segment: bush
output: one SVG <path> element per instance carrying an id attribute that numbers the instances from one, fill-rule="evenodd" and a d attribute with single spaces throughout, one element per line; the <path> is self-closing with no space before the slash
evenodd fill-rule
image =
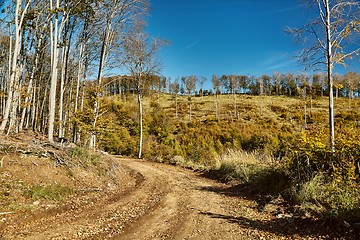
<path id="1" fill-rule="evenodd" d="M 327 144 L 327 140 L 323 130 L 317 133 L 307 134 L 303 133 L 300 141 L 293 145 L 290 156 L 290 169 L 293 182 L 293 188 L 292 197 L 297 201 L 318 214 L 322 214 L 334 216 L 356 216 L 360 219 L 360 196 L 359 185 L 360 143 L 358 139 L 347 132 L 346 134 L 342 134 L 343 130 L 338 132 L 336 144 L 336 150 L 333 154 Z"/>
<path id="2" fill-rule="evenodd" d="M 329 178 L 322 173 L 317 173 L 308 181 L 303 183 L 298 186 L 298 190 L 294 194 L 295 199 L 296 197 L 297 202 L 302 204 L 307 209 L 317 214 L 321 214 L 328 215 L 333 217 L 337 217 L 342 216 L 347 218 L 352 217 L 360 218 L 360 191 L 357 189 L 341 183 L 340 184 L 330 180 Z"/>

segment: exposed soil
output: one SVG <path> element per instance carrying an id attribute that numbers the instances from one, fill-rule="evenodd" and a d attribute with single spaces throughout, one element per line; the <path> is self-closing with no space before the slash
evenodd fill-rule
<path id="1" fill-rule="evenodd" d="M 8 204 L 0 209 L 0 239 L 170 239 L 357 239 L 359 232 L 355 227 L 346 228 L 341 224 L 323 221 L 286 211 L 281 199 L 264 200 L 265 198 L 254 193 L 245 186 L 230 186 L 204 177 L 204 174 L 181 168 L 142 160 L 127 159 L 109 155 L 103 161 L 107 164 L 92 170 L 74 166 L 56 166 L 52 158 L 41 158 L 32 155 L 19 158 L 19 154 L 6 154 L 0 173 L 3 190 L 6 185 L 17 207 L 11 206 L 8 198 L 1 198 L 2 204 Z M 27 199 L 20 193 L 29 185 L 50 183 L 70 186 L 76 190 L 72 196 L 61 201 L 38 200 Z"/>

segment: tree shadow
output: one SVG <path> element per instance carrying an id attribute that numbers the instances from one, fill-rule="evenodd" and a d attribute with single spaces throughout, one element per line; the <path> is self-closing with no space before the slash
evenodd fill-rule
<path id="1" fill-rule="evenodd" d="M 289 237 L 299 236 L 299 237 L 304 238 L 308 237 L 326 239 L 360 239 L 360 228 L 356 227 L 346 228 L 339 219 L 327 219 L 308 217 L 296 213 L 296 209 L 294 209 L 294 205 L 286 201 L 282 201 L 275 203 L 283 212 L 290 213 L 289 216 L 285 215 L 285 217 L 277 218 L 275 213 L 271 220 L 266 220 L 252 219 L 242 216 L 238 217 L 218 214 L 209 212 L 201 212 L 199 213 L 213 218 L 226 219 L 229 223 L 238 224 L 244 228 L 264 231 Z M 230 187 L 216 187 L 208 186 L 200 188 L 201 191 L 208 191 L 231 197 L 236 197 L 256 202 L 257 206 L 253 208 L 260 212 L 264 210 L 265 206 L 269 203 L 273 203 L 274 196 L 270 196 L 265 194 L 260 193 L 247 184 L 238 184 Z"/>
<path id="2" fill-rule="evenodd" d="M 290 238 L 294 236 L 302 238 L 341 239 L 358 239 L 360 233 L 347 229 L 347 231 L 342 231 L 345 229 L 334 228 L 333 224 L 319 220 L 315 220 L 308 218 L 304 219 L 300 218 L 285 218 L 269 220 L 256 220 L 240 216 L 240 217 L 229 216 L 225 215 L 208 212 L 200 212 L 200 214 L 208 216 L 211 218 L 224 219 L 230 223 L 237 224 L 241 227 L 249 229 L 258 230 L 267 232 L 279 235 Z"/>
<path id="3" fill-rule="evenodd" d="M 275 197 L 271 195 L 262 193 L 248 184 L 238 184 L 228 187 L 216 187 L 208 186 L 200 188 L 199 190 L 206 191 L 214 192 L 220 194 L 230 197 L 236 197 L 256 202 L 257 203 L 257 207 L 256 207 L 259 211 L 263 211 L 264 207 Z M 289 208 L 291 205 L 284 201 L 280 203 L 276 203 L 283 208 Z"/>

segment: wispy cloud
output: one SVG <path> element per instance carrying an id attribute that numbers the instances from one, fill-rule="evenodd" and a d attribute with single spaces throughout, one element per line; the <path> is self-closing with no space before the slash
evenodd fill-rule
<path id="1" fill-rule="evenodd" d="M 195 47 L 198 43 L 198 41 L 195 41 L 191 43 L 186 46 L 185 49 L 189 49 Z"/>
<path id="2" fill-rule="evenodd" d="M 280 70 L 283 68 L 285 68 L 293 65 L 294 61 L 294 59 L 286 52 L 281 52 L 271 51 L 267 53 L 266 56 L 260 64 L 262 67 L 264 69 L 268 71 L 276 70 Z"/>
<path id="3" fill-rule="evenodd" d="M 256 14 L 256 17 L 271 16 L 280 14 L 289 12 L 294 11 L 298 9 L 302 8 L 304 7 L 300 5 L 298 6 L 287 8 L 280 9 L 276 10 L 261 14 Z"/>
<path id="4" fill-rule="evenodd" d="M 270 14 L 268 15 L 274 15 L 282 13 L 284 13 L 296 10 L 304 7 L 300 5 L 298 6 L 297 6 L 289 8 L 280 9 L 276 11 L 268 13 Z"/>

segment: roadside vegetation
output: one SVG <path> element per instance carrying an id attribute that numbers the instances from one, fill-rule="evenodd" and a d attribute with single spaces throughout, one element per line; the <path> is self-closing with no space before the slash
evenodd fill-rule
<path id="1" fill-rule="evenodd" d="M 173 95 L 164 94 L 144 98 L 144 139 L 143 154 L 144 158 L 195 169 L 216 171 L 223 181 L 237 181 L 248 184 L 258 191 L 276 197 L 280 195 L 293 204 L 299 204 L 309 212 L 318 216 L 344 217 L 359 218 L 360 196 L 359 186 L 360 156 L 359 124 L 360 101 L 356 99 L 352 100 L 351 108 L 348 108 L 348 100 L 344 98 L 336 98 L 336 152 L 332 153 L 328 143 L 327 112 L 327 98 L 319 97 L 312 100 L 312 109 L 308 108 L 306 125 L 304 125 L 304 103 L 302 97 L 238 95 L 237 116 L 232 115 L 233 108 L 232 95 L 218 95 L 219 121 L 214 110 L 214 96 L 192 97 L 192 121 L 189 116 L 189 102 L 186 96 L 177 96 L 178 112 L 176 118 Z M 125 101 L 119 96 L 104 97 L 102 105 L 109 110 L 103 117 L 103 127 L 99 147 L 108 153 L 137 157 L 138 119 L 134 102 L 130 94 Z"/>
<path id="2" fill-rule="evenodd" d="M 39 208 L 47 208 L 50 206 L 56 206 L 72 199 L 82 199 L 82 198 L 95 200 L 100 197 L 105 197 L 113 192 L 123 179 L 129 178 L 113 159 L 107 157 L 97 152 L 71 144 L 64 145 L 61 149 L 54 148 L 54 146 L 40 140 L 39 136 L 29 131 L 26 135 L 20 134 L 13 137 L 6 137 L 1 144 L 0 153 L 1 164 L 0 169 L 1 184 L 0 191 L 0 212 L 3 214 L 14 214 L 19 212 L 35 210 Z M 131 180 L 127 183 L 131 185 Z"/>

